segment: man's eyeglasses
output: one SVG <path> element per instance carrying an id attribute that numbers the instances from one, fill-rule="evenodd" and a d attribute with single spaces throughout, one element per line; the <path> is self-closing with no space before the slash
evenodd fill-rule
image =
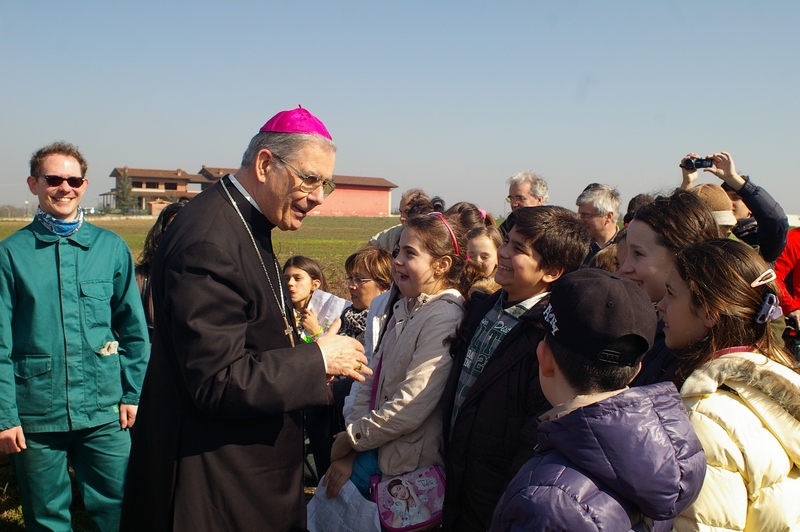
<path id="1" fill-rule="evenodd" d="M 80 188 L 87 179 L 83 177 L 68 177 L 66 178 L 54 175 L 34 174 L 35 177 L 40 177 L 45 179 L 49 187 L 59 187 L 65 180 L 71 188 Z"/>
<path id="2" fill-rule="evenodd" d="M 300 187 L 301 191 L 308 193 L 312 192 L 321 186 L 323 187 L 323 197 L 329 196 L 335 189 L 335 183 L 330 180 L 324 179 L 320 177 L 312 175 L 308 176 L 304 174 L 287 162 L 281 157 L 273 153 L 273 155 L 278 161 L 287 166 L 297 174 L 302 180 Z"/>
<path id="3" fill-rule="evenodd" d="M 602 216 L 605 214 L 601 213 L 579 213 L 580 220 L 581 219 L 585 220 L 589 219 Z"/>
<path id="4" fill-rule="evenodd" d="M 344 278 L 346 279 L 348 285 L 352 284 L 356 284 L 357 286 L 361 286 L 367 283 L 367 282 L 374 281 L 374 279 L 369 278 L 351 277 L 349 276 Z"/>
<path id="5" fill-rule="evenodd" d="M 507 203 L 512 204 L 510 203 L 519 202 L 523 202 L 528 199 L 528 197 L 520 195 L 516 196 L 508 196 L 506 199 Z"/>

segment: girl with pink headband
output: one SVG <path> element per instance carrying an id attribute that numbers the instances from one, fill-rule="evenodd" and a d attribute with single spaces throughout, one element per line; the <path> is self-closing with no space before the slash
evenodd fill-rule
<path id="1" fill-rule="evenodd" d="M 371 365 L 375 371 L 360 387 L 351 411 L 346 419 L 346 430 L 336 436 L 331 454 L 332 464 L 325 475 L 309 509 L 309 526 L 311 530 L 328 530 L 331 526 L 314 522 L 314 516 L 327 514 L 317 509 L 320 504 L 338 505 L 336 497 L 369 497 L 370 478 L 377 474 L 384 480 L 405 473 L 432 466 L 443 466 L 443 425 L 439 403 L 452 365 L 447 339 L 455 332 L 464 315 L 464 297 L 469 288 L 464 279 L 467 241 L 464 229 L 455 217 L 434 212 L 427 215 L 412 216 L 407 221 L 394 255 L 393 269 L 395 286 L 401 296 L 381 335 Z"/>

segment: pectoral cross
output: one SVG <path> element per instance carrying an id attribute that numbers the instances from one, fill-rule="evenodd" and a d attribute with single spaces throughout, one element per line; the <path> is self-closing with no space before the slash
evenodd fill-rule
<path id="1" fill-rule="evenodd" d="M 295 347 L 295 343 L 293 335 L 293 329 L 289 323 L 286 317 L 284 315 L 284 322 L 286 326 L 284 333 L 288 338 L 292 347 Z"/>

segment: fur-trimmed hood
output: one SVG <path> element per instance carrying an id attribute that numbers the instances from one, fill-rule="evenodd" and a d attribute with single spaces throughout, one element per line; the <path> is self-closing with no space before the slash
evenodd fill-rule
<path id="1" fill-rule="evenodd" d="M 700 399 L 715 392 L 720 388 L 735 394 L 757 415 L 781 443 L 795 464 L 800 464 L 800 379 L 800 375 L 784 365 L 775 362 L 760 354 L 745 352 L 727 354 L 708 362 L 693 372 L 682 386 L 680 393 L 685 402 Z"/>

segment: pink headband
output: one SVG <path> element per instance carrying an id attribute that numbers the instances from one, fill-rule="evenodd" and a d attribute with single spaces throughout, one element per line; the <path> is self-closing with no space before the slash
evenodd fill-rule
<path id="1" fill-rule="evenodd" d="M 441 212 L 431 212 L 427 214 L 430 216 L 435 216 L 441 219 L 445 225 L 451 237 L 452 243 L 453 243 L 456 255 L 460 255 L 459 248 L 455 235 L 451 227 L 444 216 Z"/>
<path id="2" fill-rule="evenodd" d="M 271 132 L 305 134 L 316 134 L 331 140 L 332 138 L 326 127 L 321 121 L 308 111 L 298 105 L 298 108 L 284 111 L 278 113 L 269 120 L 260 130 L 260 132 Z"/>

